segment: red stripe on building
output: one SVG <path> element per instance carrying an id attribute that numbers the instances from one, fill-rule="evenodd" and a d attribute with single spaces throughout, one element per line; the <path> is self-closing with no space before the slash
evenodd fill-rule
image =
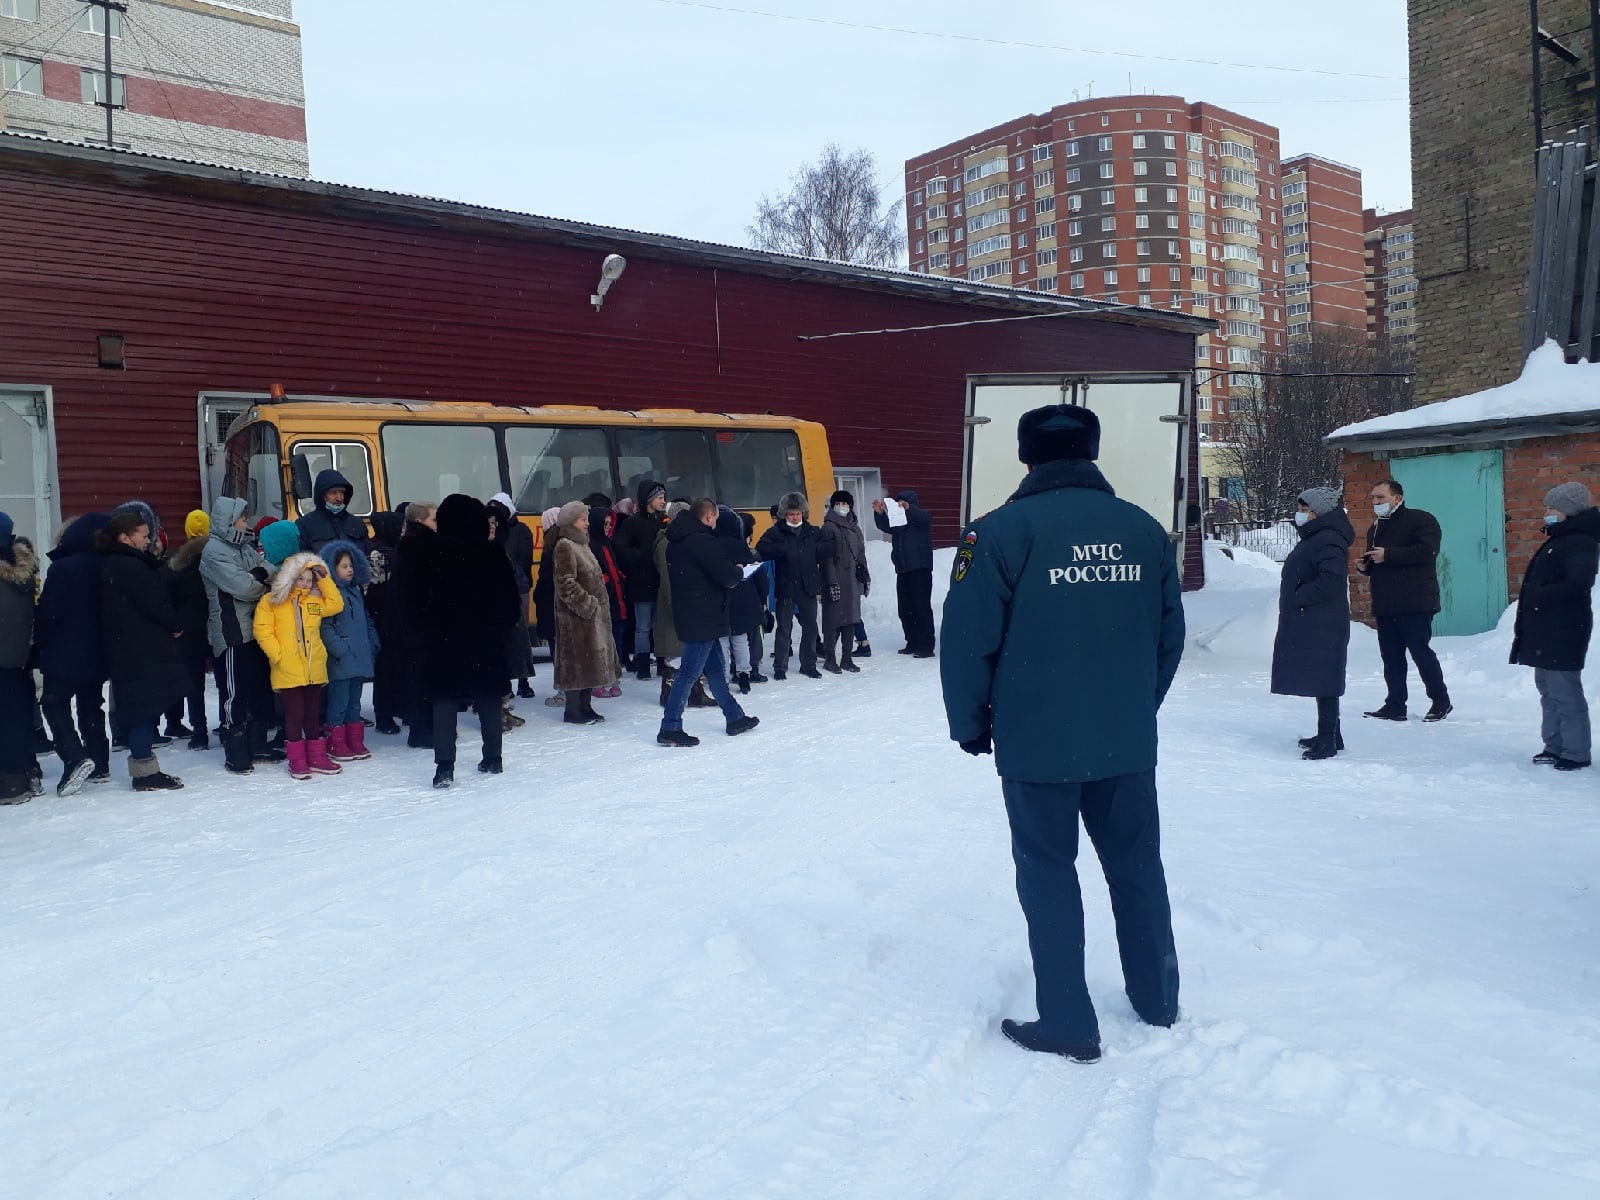
<path id="1" fill-rule="evenodd" d="M 302 107 L 239 96 L 220 91 L 116 72 L 125 78 L 125 99 L 128 112 L 192 124 L 261 135 L 304 143 L 308 142 L 305 113 Z M 45 60 L 42 65 L 44 95 L 49 99 L 82 103 L 81 67 L 67 63 Z"/>

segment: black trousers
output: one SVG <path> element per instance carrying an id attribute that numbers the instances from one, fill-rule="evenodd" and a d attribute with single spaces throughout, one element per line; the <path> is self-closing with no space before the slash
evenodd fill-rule
<path id="1" fill-rule="evenodd" d="M 98 769 L 108 769 L 110 750 L 103 704 L 103 684 L 77 685 L 45 677 L 41 705 L 54 742 L 57 755 L 66 769 L 84 757 L 90 758 Z"/>
<path id="2" fill-rule="evenodd" d="M 818 626 L 818 600 L 808 596 L 797 599 L 787 597 L 779 599 L 775 631 L 775 648 L 773 652 L 773 664 L 776 669 L 785 669 L 789 661 L 794 655 L 792 624 L 797 620 L 802 630 L 798 655 L 801 669 L 815 668 L 820 640 Z"/>
<path id="3" fill-rule="evenodd" d="M 436 764 L 453 765 L 456 759 L 457 725 L 459 701 L 453 700 L 435 700 L 432 704 L 432 730 Z M 482 737 L 484 758 L 501 758 L 503 734 L 501 710 L 501 696 L 478 697 L 471 703 L 478 717 Z"/>
<path id="4" fill-rule="evenodd" d="M 35 768 L 33 709 L 34 705 L 33 673 L 25 668 L 0 668 L 0 775 L 26 778 Z"/>
<path id="5" fill-rule="evenodd" d="M 403 651 L 398 648 L 391 650 L 386 647 L 379 651 L 374 661 L 374 672 L 372 695 L 375 716 L 377 720 L 398 720 L 408 715 L 406 705 L 406 665 Z"/>
<path id="6" fill-rule="evenodd" d="M 932 568 L 902 572 L 897 575 L 897 593 L 898 611 L 907 647 L 914 653 L 932 653 L 935 647 L 935 628 L 932 607 Z"/>
<path id="7" fill-rule="evenodd" d="M 1438 658 L 1431 648 L 1433 614 L 1411 613 L 1380 617 L 1376 620 L 1379 646 L 1387 692 L 1386 703 L 1404 709 L 1408 699 L 1408 655 L 1415 663 L 1427 696 L 1433 701 L 1446 700 L 1448 695 Z"/>
<path id="8" fill-rule="evenodd" d="M 1154 770 L 1085 783 L 1035 783 L 1003 778 L 1002 785 L 1010 825 L 1018 895 L 1026 919 L 1036 981 L 1039 1021 L 1052 1038 L 1069 1044 L 1098 1044 L 1099 1028 L 1084 976 L 1085 929 L 1076 861 L 1080 816 L 1098 855 L 1108 885 L 1127 996 L 1140 1017 L 1151 1024 L 1169 1025 L 1177 1017 L 1179 978 L 1169 902 L 1160 854 L 1159 819 Z"/>
<path id="9" fill-rule="evenodd" d="M 275 724 L 277 708 L 270 681 L 270 666 L 263 651 L 254 641 L 226 648 L 218 671 L 220 707 L 219 723 L 229 731 L 243 729 L 253 722 L 258 722 L 264 727 Z"/>
<path id="10" fill-rule="evenodd" d="M 184 685 L 184 698 L 174 703 L 164 714 L 168 726 L 182 722 L 186 701 L 190 725 L 195 732 L 205 732 L 207 728 L 205 685 L 205 663 L 203 659 L 184 658 L 180 664 Z"/>

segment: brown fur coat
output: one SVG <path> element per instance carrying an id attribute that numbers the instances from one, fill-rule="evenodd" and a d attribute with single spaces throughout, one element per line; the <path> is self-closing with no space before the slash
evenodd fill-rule
<path id="1" fill-rule="evenodd" d="M 589 546 L 586 534 L 566 525 L 556 530 L 553 556 L 556 627 L 554 675 L 557 690 L 603 688 L 619 681 L 621 676 L 611 626 L 611 613 L 602 570 Z"/>

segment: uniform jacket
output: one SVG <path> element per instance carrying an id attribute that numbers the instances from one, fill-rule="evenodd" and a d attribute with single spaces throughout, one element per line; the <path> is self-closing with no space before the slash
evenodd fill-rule
<path id="1" fill-rule="evenodd" d="M 237 498 L 221 497 L 214 502 L 211 511 L 211 530 L 201 554 L 200 573 L 206 589 L 208 602 L 208 636 L 213 654 L 221 656 L 228 647 L 242 645 L 254 640 L 253 624 L 256 605 L 270 584 L 271 575 L 259 550 L 250 543 L 248 534 L 233 528 L 233 524 L 246 510 L 246 501 Z"/>
<path id="2" fill-rule="evenodd" d="M 552 530 L 555 541 L 553 551 L 547 546 L 547 556 L 553 564 L 556 630 L 554 673 L 557 690 L 605 688 L 621 679 L 611 624 L 611 615 L 603 573 L 584 532 L 568 525 Z"/>
<path id="3" fill-rule="evenodd" d="M 741 579 L 729 596 L 729 623 L 732 634 L 749 633 L 761 624 L 767 586 L 767 568 L 748 579 L 742 577 L 742 566 L 759 561 L 744 537 L 742 518 L 737 511 L 721 507 L 714 531 L 715 539 L 728 561 L 741 568 Z"/>
<path id="4" fill-rule="evenodd" d="M 181 628 L 159 562 L 153 555 L 116 542 L 101 554 L 101 625 L 114 707 L 120 721 L 130 726 L 154 721 L 185 693 L 175 637 Z"/>
<path id="5" fill-rule="evenodd" d="M 677 635 L 684 643 L 710 641 L 727 637 L 731 633 L 730 606 L 732 591 L 742 580 L 742 570 L 730 561 L 723 547 L 719 546 L 712 529 L 696 518 L 692 509 L 679 514 L 668 527 L 666 556 L 672 597 L 673 619 Z"/>
<path id="6" fill-rule="evenodd" d="M 1600 559 L 1600 510 L 1590 508 L 1547 528 L 1547 540 L 1529 561 L 1518 598 L 1510 663 L 1556 671 L 1582 671 L 1593 626 L 1591 593 Z"/>
<path id="7" fill-rule="evenodd" d="M 29 665 L 33 645 L 38 584 L 38 560 L 31 542 L 25 537 L 18 536 L 12 540 L 9 558 L 0 556 L 0 668 L 21 670 Z"/>
<path id="8" fill-rule="evenodd" d="M 39 598 L 34 635 L 39 652 L 41 671 L 46 679 L 76 686 L 90 686 L 104 683 L 108 677 L 101 626 L 101 556 L 94 551 L 94 535 L 110 523 L 107 514 L 91 513 L 79 518 L 67 527 L 56 547 L 48 553 L 51 563 Z"/>
<path id="9" fill-rule="evenodd" d="M 764 560 L 772 562 L 775 575 L 775 595 L 779 600 L 821 596 L 823 590 L 822 563 L 831 553 L 828 536 L 818 527 L 805 522 L 791 530 L 785 521 L 779 520 L 764 532 L 756 546 L 757 554 Z"/>
<path id="10" fill-rule="evenodd" d="M 165 560 L 166 581 L 182 628 L 182 636 L 178 639 L 180 658 L 190 661 L 202 661 L 209 655 L 209 598 L 200 571 L 200 560 L 209 537 L 189 539 Z"/>
<path id="11" fill-rule="evenodd" d="M 655 559 L 655 546 L 664 525 L 663 516 L 647 511 L 648 496 L 658 486 L 649 480 L 639 485 L 638 509 L 619 524 L 613 536 L 613 548 L 626 581 L 628 599 L 635 602 L 655 603 L 661 582 Z"/>
<path id="12" fill-rule="evenodd" d="M 425 694 L 435 700 L 467 701 L 508 695 L 510 688 L 506 649 L 508 632 L 516 625 L 519 596 L 509 559 L 488 537 L 488 520 L 483 503 L 474 498 L 454 493 L 438 506 L 438 533 L 409 533 L 402 543 L 400 580 L 407 624 L 419 643 Z"/>
<path id="13" fill-rule="evenodd" d="M 1417 613 L 1437 613 L 1441 610 L 1440 591 L 1437 575 L 1437 559 L 1441 542 L 1441 527 L 1431 514 L 1403 503 L 1391 516 L 1375 520 L 1366 534 L 1366 549 L 1382 547 L 1386 553 L 1382 563 L 1362 562 L 1358 569 L 1370 579 L 1373 616 L 1380 617 Z"/>
<path id="14" fill-rule="evenodd" d="M 305 553 L 290 556 L 275 574 L 270 592 L 258 602 L 254 618 L 254 636 L 271 666 L 271 687 L 277 691 L 328 683 L 328 657 L 321 630 L 322 622 L 343 610 L 343 598 L 330 576 L 323 575 L 310 590 L 297 587 L 297 576 L 308 567 L 328 567 L 319 556 Z"/>
<path id="15" fill-rule="evenodd" d="M 381 647 L 380 634 L 366 604 L 363 589 L 371 585 L 372 574 L 368 559 L 355 544 L 340 540 L 325 546 L 325 559 L 330 565 L 330 580 L 337 588 L 343 605 L 342 610 L 322 619 L 321 636 L 327 652 L 328 680 L 371 679 L 375 676 L 375 658 Z M 338 578 L 334 566 L 341 551 L 350 553 L 354 571 L 353 579 L 348 583 Z"/>
<path id="16" fill-rule="evenodd" d="M 892 561 L 897 573 L 919 570 L 931 570 L 933 566 L 933 554 L 931 530 L 932 514 L 920 507 L 917 492 L 907 489 L 895 494 L 893 499 L 906 501 L 909 507 L 906 511 L 907 524 L 897 527 L 891 526 L 886 514 L 874 512 L 875 523 L 879 529 L 889 534 L 892 541 Z"/>
<path id="17" fill-rule="evenodd" d="M 951 738 L 963 743 L 992 733 L 997 770 L 1003 777 L 1033 782 L 1083 782 L 1148 771 L 1157 765 L 1157 713 L 1181 659 L 1185 628 L 1174 549 L 1162 527 L 1139 507 L 1117 498 L 1093 462 L 1065 459 L 1035 467 L 1007 503 L 968 527 L 957 551 L 943 613 L 939 666 Z"/>
<path id="18" fill-rule="evenodd" d="M 369 540 L 366 523 L 347 509 L 335 515 L 326 508 L 326 493 L 333 488 L 343 488 L 352 500 L 355 492 L 347 480 L 339 471 L 329 468 L 318 473 L 313 488 L 315 508 L 302 516 L 295 523 L 300 532 L 302 552 L 320 553 L 327 543 L 340 539 L 350 541 L 365 549 Z"/>
<path id="19" fill-rule="evenodd" d="M 841 517 L 830 508 L 824 519 L 824 530 L 831 535 L 832 556 L 823 562 L 822 625 L 825 630 L 835 630 L 844 626 L 852 626 L 861 620 L 861 608 L 864 588 L 870 581 L 864 536 L 855 515 Z M 830 592 L 836 584 L 840 590 L 839 600 L 831 599 Z"/>
<path id="20" fill-rule="evenodd" d="M 1336 697 L 1344 695 L 1350 627 L 1348 576 L 1349 551 L 1356 535 L 1345 511 L 1337 508 L 1308 522 L 1299 529 L 1300 540 L 1283 563 L 1280 584 L 1279 617 L 1271 668 L 1271 691 L 1276 694 L 1311 697 Z"/>

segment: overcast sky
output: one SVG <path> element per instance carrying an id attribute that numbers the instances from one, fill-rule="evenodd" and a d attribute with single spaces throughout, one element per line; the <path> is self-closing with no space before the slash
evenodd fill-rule
<path id="1" fill-rule="evenodd" d="M 302 28 L 312 173 L 319 179 L 446 198 L 596 223 L 744 245 L 758 198 L 783 191 L 792 173 L 830 141 L 873 153 L 890 196 L 900 197 L 904 159 L 994 124 L 1084 96 L 1154 92 L 1219 103 L 1282 128 L 1285 155 L 1310 151 L 1362 169 L 1366 203 L 1393 210 L 1410 204 L 1405 6 L 1392 0 L 1264 4 L 1237 10 L 1177 0 L 1029 0 L 892 2 L 883 0 L 537 0 L 295 0 L 295 15 Z"/>

